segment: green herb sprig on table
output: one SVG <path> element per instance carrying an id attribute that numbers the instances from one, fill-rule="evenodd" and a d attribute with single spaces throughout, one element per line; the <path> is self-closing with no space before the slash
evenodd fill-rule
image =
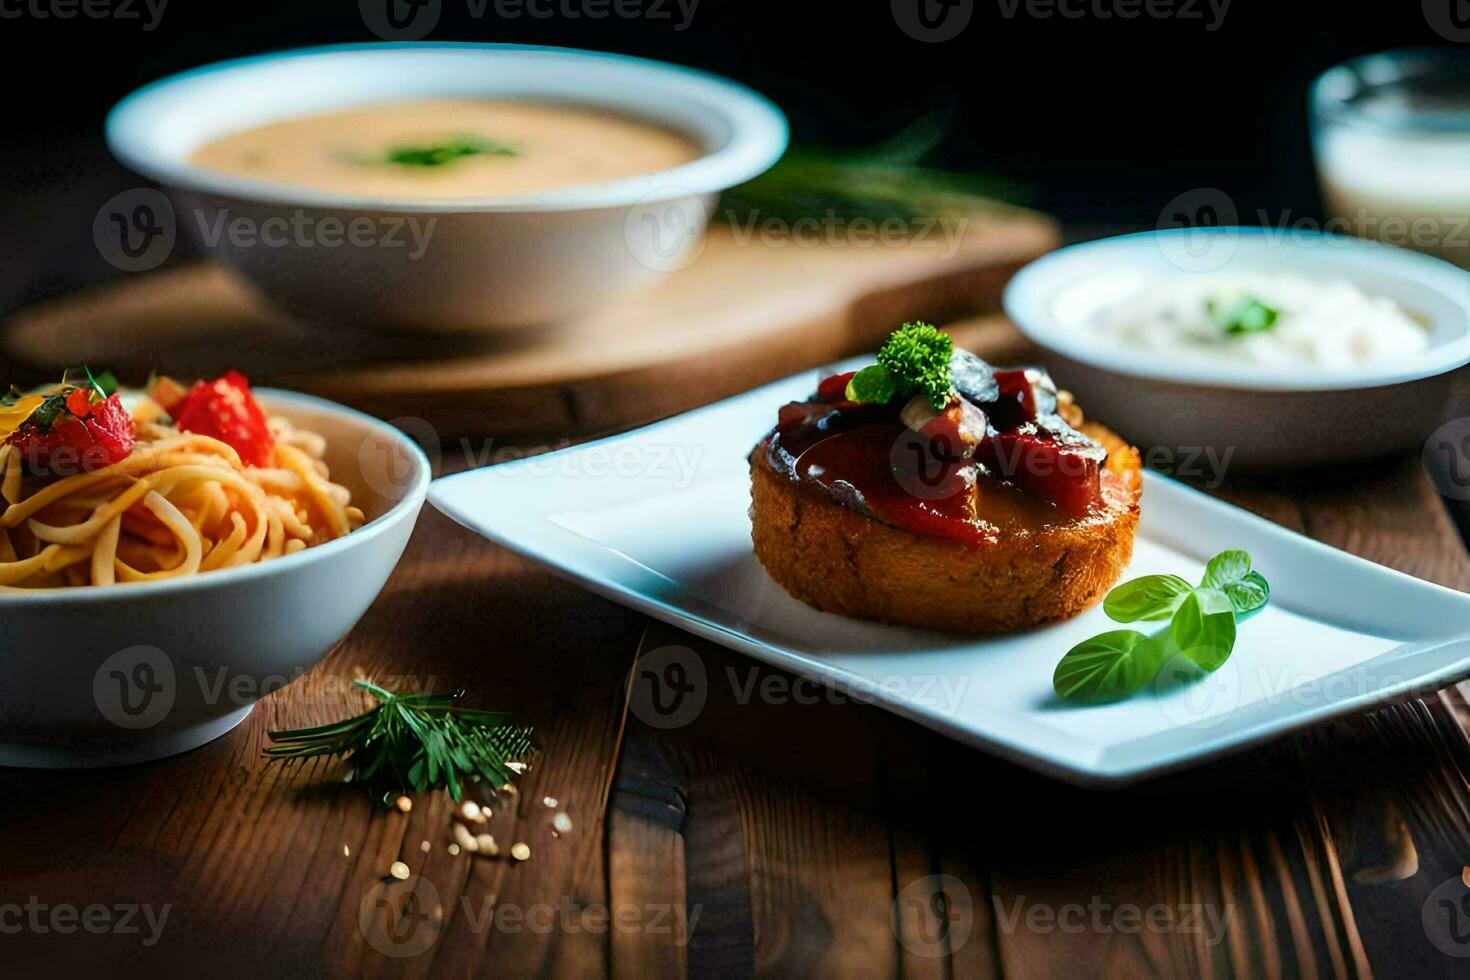
<path id="1" fill-rule="evenodd" d="M 1264 332 L 1274 327 L 1280 318 L 1280 311 L 1266 304 L 1256 297 L 1245 294 L 1228 303 L 1215 298 L 1206 299 L 1206 309 L 1212 321 L 1228 334 L 1247 334 Z"/>
<path id="2" fill-rule="evenodd" d="M 464 692 L 397 695 L 361 678 L 354 682 L 382 702 L 368 712 L 329 725 L 268 733 L 275 744 L 264 749 L 264 754 L 272 760 L 300 759 L 326 755 L 342 755 L 353 768 L 352 781 L 399 792 L 421 792 L 446 786 L 455 801 L 460 799 L 462 782 L 477 774 L 498 787 L 509 781 L 516 770 L 511 766 L 531 752 L 531 728 L 508 723 L 504 714 L 468 708 L 459 703 Z"/>
<path id="3" fill-rule="evenodd" d="M 875 145 L 857 151 L 808 146 L 794 147 L 769 171 L 724 193 L 717 214 L 733 226 L 772 218 L 792 222 L 813 217 L 852 220 L 926 222 L 952 216 L 984 214 L 1014 215 L 1028 212 L 1017 203 L 1031 197 L 1032 190 L 1021 183 L 984 174 L 941 169 L 923 164 L 949 136 L 951 112 L 938 111 L 925 114 L 896 134 Z"/>
<path id="4" fill-rule="evenodd" d="M 943 410 L 951 395 L 950 363 L 953 347 L 951 338 L 926 322 L 906 323 L 891 335 L 876 354 L 877 363 L 861 369 L 848 383 L 845 396 L 850 401 L 861 403 L 886 403 L 897 397 L 910 398 L 916 393 L 923 393 L 936 411 Z"/>
<path id="5" fill-rule="evenodd" d="M 1244 551 L 1224 551 L 1210 560 L 1199 587 L 1175 575 L 1149 575 L 1118 585 L 1104 598 L 1103 609 L 1110 619 L 1123 623 L 1169 620 L 1169 627 L 1152 635 L 1129 629 L 1107 631 L 1075 645 L 1055 668 L 1053 687 L 1063 699 L 1086 703 L 1101 703 L 1129 697 L 1151 681 L 1170 658 L 1181 655 L 1205 672 L 1214 672 L 1228 659 L 1234 647 L 1238 620 L 1267 604 L 1271 590 L 1265 577 L 1251 569 L 1251 557 Z"/>

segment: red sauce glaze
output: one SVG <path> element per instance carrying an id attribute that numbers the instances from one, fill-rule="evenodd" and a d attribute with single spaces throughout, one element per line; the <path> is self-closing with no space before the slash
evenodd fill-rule
<path id="1" fill-rule="evenodd" d="M 994 434 L 977 449 L 976 457 L 993 473 L 1007 480 L 1027 494 L 1049 501 L 1063 514 L 1072 517 L 1084 517 L 1101 502 L 1101 483 L 1099 462 L 1074 450 L 1045 433 L 1012 430 Z"/>
<path id="2" fill-rule="evenodd" d="M 986 406 L 994 427 L 1001 431 L 1014 428 L 1036 417 L 1037 411 L 1034 389 L 1027 377 L 1024 369 L 996 370 L 993 375 L 1000 388 L 1000 397 L 997 403 Z"/>
<path id="3" fill-rule="evenodd" d="M 969 493 L 973 467 L 946 460 L 916 460 L 916 466 L 901 458 L 907 447 L 900 443 L 907 430 L 899 424 L 877 423 L 847 430 L 818 441 L 797 458 L 795 465 L 796 478 L 822 486 L 842 503 L 864 509 L 886 521 L 918 533 L 982 543 L 993 535 L 975 517 L 973 494 Z"/>
<path id="4" fill-rule="evenodd" d="M 996 371 L 1001 388 L 1001 402 L 982 406 L 992 421 L 987 436 L 970 459 L 957 459 L 947 453 L 948 440 L 934 440 L 908 429 L 896 418 L 893 406 L 855 406 L 840 400 L 833 404 L 820 399 L 783 405 L 778 423 L 765 444 L 769 464 L 792 479 L 821 489 L 842 505 L 908 531 L 979 546 L 997 541 L 1001 535 L 1086 519 L 1107 507 L 1103 485 L 1109 475 L 1100 472 L 1097 445 L 1072 433 L 1055 434 L 1035 425 L 1035 397 L 1023 371 Z"/>

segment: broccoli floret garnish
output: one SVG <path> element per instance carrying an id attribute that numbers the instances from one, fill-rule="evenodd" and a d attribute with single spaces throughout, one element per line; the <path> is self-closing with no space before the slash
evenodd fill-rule
<path id="1" fill-rule="evenodd" d="M 867 403 L 891 401 L 894 396 L 909 398 L 916 393 L 923 393 L 936 411 L 941 411 L 949 401 L 951 392 L 949 369 L 953 345 L 950 337 L 928 323 L 906 323 L 892 334 L 876 355 L 877 363 L 858 372 L 847 385 L 846 398 L 851 401 Z"/>

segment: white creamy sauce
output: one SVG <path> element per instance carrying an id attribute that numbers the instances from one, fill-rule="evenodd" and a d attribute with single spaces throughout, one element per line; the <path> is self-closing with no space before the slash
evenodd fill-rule
<path id="1" fill-rule="evenodd" d="M 1395 360 L 1426 351 L 1430 344 L 1428 328 L 1390 298 L 1370 294 L 1344 278 L 1321 279 L 1263 271 L 1257 274 L 1147 276 L 1129 273 L 1111 273 L 1085 279 L 1060 294 L 1053 310 L 1060 321 L 1086 333 L 1088 340 L 1202 359 L 1220 359 L 1264 365 L 1342 367 Z M 1231 332 L 1223 323 L 1242 301 L 1255 301 L 1276 314 L 1266 329 Z"/>

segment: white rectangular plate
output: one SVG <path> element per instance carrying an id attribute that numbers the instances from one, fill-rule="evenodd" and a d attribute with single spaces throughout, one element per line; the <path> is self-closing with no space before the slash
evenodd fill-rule
<path id="1" fill-rule="evenodd" d="M 862 697 L 964 742 L 1069 781 L 1091 784 L 1119 783 L 1194 762 L 1415 689 L 1431 689 L 1470 674 L 1470 597 L 1349 556 L 1163 477 L 1147 475 L 1138 538 L 1127 577 L 1166 571 L 1198 582 L 1206 559 L 1223 549 L 1246 549 L 1274 588 L 1270 605 L 1242 624 L 1233 657 L 1215 674 L 1185 683 L 1166 668 L 1160 683 L 1123 702 L 1084 708 L 1060 701 L 1050 687 L 1054 665 L 1077 641 L 1116 626 L 1097 607 L 1069 621 L 1011 636 L 976 638 L 879 625 L 815 611 L 790 597 L 767 577 L 750 550 L 748 451 L 773 424 L 779 404 L 809 395 L 816 378 L 806 373 L 634 432 L 567 450 L 452 476 L 432 485 L 430 501 L 460 523 L 585 585 L 589 589 L 748 655 Z"/>

